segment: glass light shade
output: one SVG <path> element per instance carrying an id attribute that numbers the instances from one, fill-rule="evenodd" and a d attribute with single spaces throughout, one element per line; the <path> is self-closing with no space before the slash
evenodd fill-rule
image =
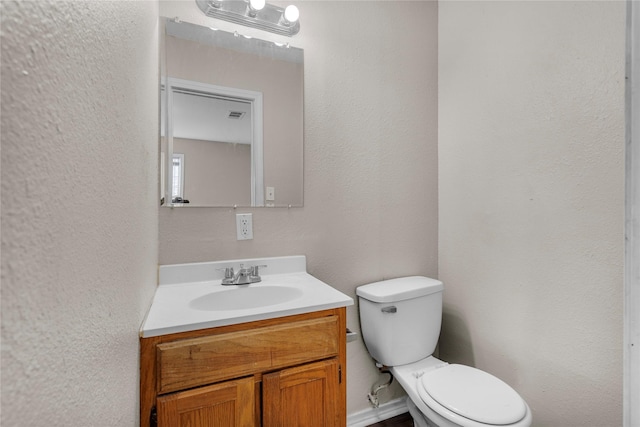
<path id="1" fill-rule="evenodd" d="M 250 7 L 254 10 L 257 11 L 261 10 L 265 7 L 266 3 L 266 0 L 249 0 Z"/>
<path id="2" fill-rule="evenodd" d="M 294 5 L 290 5 L 285 8 L 284 15 L 285 20 L 291 23 L 292 23 L 296 22 L 299 18 L 299 12 L 298 8 Z"/>

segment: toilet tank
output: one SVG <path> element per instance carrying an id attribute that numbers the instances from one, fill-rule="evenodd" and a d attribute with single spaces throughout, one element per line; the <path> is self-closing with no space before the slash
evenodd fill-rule
<path id="1" fill-rule="evenodd" d="M 370 354 L 377 362 L 387 366 L 397 366 L 415 362 L 433 354 L 439 337 L 442 318 L 442 297 L 443 285 L 441 281 L 421 276 L 413 276 L 382 281 L 361 286 L 355 290 L 358 297 L 361 328 L 363 339 Z"/>

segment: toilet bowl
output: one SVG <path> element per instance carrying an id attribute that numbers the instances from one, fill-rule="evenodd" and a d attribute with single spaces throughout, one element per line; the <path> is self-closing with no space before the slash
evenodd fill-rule
<path id="1" fill-rule="evenodd" d="M 517 427 L 530 427 L 532 420 L 532 414 L 527 404 L 514 389 L 493 375 L 469 366 L 446 363 L 432 356 L 440 332 L 442 309 L 442 282 L 424 277 L 416 276 L 378 282 L 358 287 L 355 292 L 359 296 L 361 328 L 364 341 L 370 354 L 378 364 L 387 366 L 408 395 L 408 407 L 417 427 L 488 427 L 492 426 Z"/>
<path id="2" fill-rule="evenodd" d="M 421 427 L 452 427 L 456 426 L 467 427 L 487 427 L 492 426 L 526 427 L 531 425 L 531 412 L 525 401 L 508 385 L 492 375 L 478 369 L 462 365 L 448 364 L 431 356 L 416 363 L 389 368 L 391 372 L 409 396 L 408 406 L 416 424 Z M 412 406 L 416 407 L 412 413 Z M 420 413 L 421 417 L 415 415 Z"/>

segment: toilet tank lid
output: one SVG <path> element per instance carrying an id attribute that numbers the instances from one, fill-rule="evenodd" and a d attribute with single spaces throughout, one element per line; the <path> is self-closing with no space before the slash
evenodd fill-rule
<path id="1" fill-rule="evenodd" d="M 443 283 L 438 280 L 421 276 L 412 276 L 386 280 L 365 285 L 356 288 L 356 294 L 360 297 L 373 302 L 383 303 L 394 302 L 410 299 L 423 296 L 443 291 Z"/>

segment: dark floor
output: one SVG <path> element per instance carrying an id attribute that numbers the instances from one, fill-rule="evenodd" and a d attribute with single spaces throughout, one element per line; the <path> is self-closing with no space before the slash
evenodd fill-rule
<path id="1" fill-rule="evenodd" d="M 368 427 L 413 427 L 413 422 L 411 417 L 409 413 L 405 413 L 397 416 L 377 423 Z"/>

